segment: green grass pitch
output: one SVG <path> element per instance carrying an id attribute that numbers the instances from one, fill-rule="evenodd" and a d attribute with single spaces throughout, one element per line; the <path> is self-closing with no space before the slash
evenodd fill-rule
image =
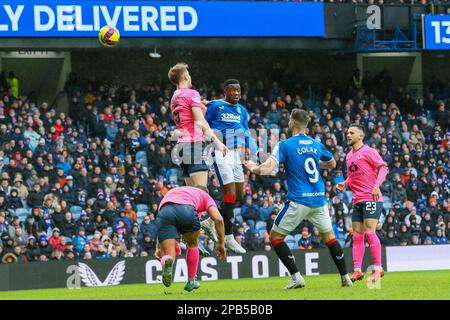
<path id="1" fill-rule="evenodd" d="M 359 300 L 376 300 L 391 299 L 412 300 L 419 299 L 450 300 L 450 270 L 444 271 L 398 272 L 387 273 L 381 282 L 381 289 L 369 289 L 364 280 L 355 283 L 353 288 L 340 288 L 340 276 L 331 274 L 305 277 L 307 287 L 288 291 L 283 289 L 287 282 L 288 277 L 276 277 L 260 279 L 242 279 L 234 280 L 202 281 L 199 289 L 189 293 L 183 290 L 184 283 L 174 283 L 171 287 L 167 288 L 160 284 L 121 285 L 112 287 L 101 287 L 93 288 L 83 287 L 79 289 L 52 289 L 0 292 L 0 300 L 11 299 L 17 300 L 24 299 L 53 300 L 72 299 L 79 299 L 96 300 L 100 299 L 113 300 L 140 300 L 144 299 L 155 300 L 161 299 L 166 300 L 187 300 L 191 299 L 200 300 L 252 300 L 256 299 L 267 300 L 279 299 L 286 300 L 317 300 L 326 299 Z"/>

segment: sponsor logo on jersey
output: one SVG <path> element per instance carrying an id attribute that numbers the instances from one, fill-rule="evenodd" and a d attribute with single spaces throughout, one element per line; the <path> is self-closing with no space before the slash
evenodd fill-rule
<path id="1" fill-rule="evenodd" d="M 317 154 L 317 149 L 312 147 L 300 147 L 298 148 L 297 149 L 297 153 L 300 155 L 307 153 L 312 153 Z"/>
<path id="2" fill-rule="evenodd" d="M 240 115 L 236 115 L 229 113 L 222 113 L 221 116 L 221 120 L 227 122 L 233 122 L 240 123 L 241 121 L 241 117 Z"/>
<path id="3" fill-rule="evenodd" d="M 201 103 L 201 99 L 198 97 L 192 97 L 192 101 L 196 103 Z"/>
<path id="4" fill-rule="evenodd" d="M 306 145 L 313 144 L 313 141 L 309 140 L 299 140 L 298 143 L 301 144 Z"/>
<path id="5" fill-rule="evenodd" d="M 302 196 L 305 197 L 312 197 L 323 196 L 326 194 L 323 192 L 317 192 L 313 193 L 302 193 Z"/>

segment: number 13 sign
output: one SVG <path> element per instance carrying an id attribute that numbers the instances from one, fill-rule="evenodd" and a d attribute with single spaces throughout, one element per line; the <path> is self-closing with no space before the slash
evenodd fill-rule
<path id="1" fill-rule="evenodd" d="M 423 18 L 424 42 L 424 49 L 431 50 L 450 50 L 450 15 L 424 15 Z"/>

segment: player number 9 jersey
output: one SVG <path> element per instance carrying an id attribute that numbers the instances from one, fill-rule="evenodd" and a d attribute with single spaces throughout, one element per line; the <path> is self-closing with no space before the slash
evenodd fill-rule
<path id="1" fill-rule="evenodd" d="M 304 134 L 300 134 L 278 143 L 275 147 L 272 153 L 272 157 L 280 163 L 284 164 L 288 189 L 288 199 L 309 207 L 320 207 L 327 203 L 325 195 L 325 186 L 322 178 L 320 174 L 320 161 L 328 162 L 333 159 L 332 154 L 319 142 Z"/>

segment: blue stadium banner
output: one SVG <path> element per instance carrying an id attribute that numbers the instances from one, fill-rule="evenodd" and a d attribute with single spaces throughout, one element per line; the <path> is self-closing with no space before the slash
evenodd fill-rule
<path id="1" fill-rule="evenodd" d="M 77 1 L 56 1 L 0 0 L 0 37 L 96 37 L 99 29 L 105 25 L 117 26 L 121 36 L 128 37 L 288 37 L 324 37 L 324 7 L 322 3 L 280 2 L 250 1 L 246 2 L 204 1 Z"/>
<path id="2" fill-rule="evenodd" d="M 425 15 L 423 21 L 423 27 L 425 36 L 424 45 L 424 49 L 431 50 L 450 50 L 450 15 Z"/>

